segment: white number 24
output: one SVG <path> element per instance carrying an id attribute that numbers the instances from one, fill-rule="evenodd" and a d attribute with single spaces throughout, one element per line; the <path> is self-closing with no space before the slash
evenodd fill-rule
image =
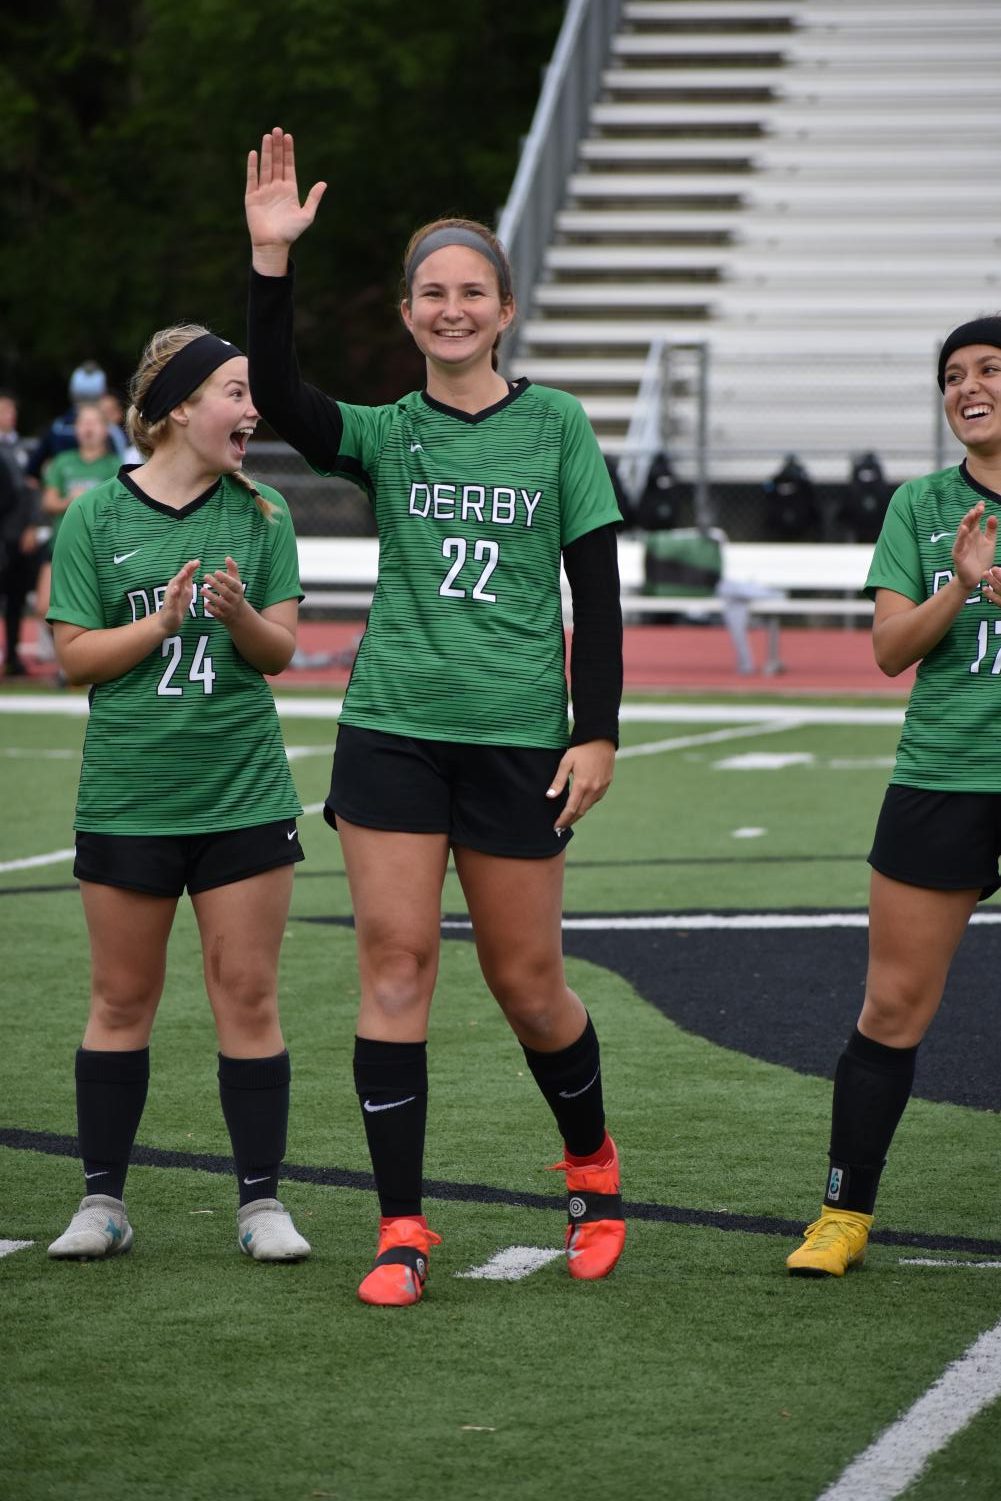
<path id="1" fill-rule="evenodd" d="M 168 662 L 157 687 L 157 695 L 162 696 L 182 696 L 183 686 L 172 684 L 172 680 L 182 660 L 183 644 L 181 636 L 177 635 L 166 638 L 162 643 L 161 654 Z M 205 654 L 209 636 L 202 634 L 198 638 L 187 679 L 193 683 L 202 682 L 204 693 L 211 695 L 216 674 L 213 668 L 211 657 Z"/>

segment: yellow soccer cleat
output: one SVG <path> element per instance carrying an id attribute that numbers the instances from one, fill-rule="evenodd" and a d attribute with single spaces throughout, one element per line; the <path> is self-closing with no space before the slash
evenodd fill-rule
<path id="1" fill-rule="evenodd" d="M 860 1265 L 864 1259 L 873 1216 L 859 1212 L 822 1207 L 819 1219 L 806 1227 L 803 1244 L 787 1257 L 786 1264 L 791 1275 L 813 1277 L 833 1276 L 840 1277 L 851 1267 Z"/>

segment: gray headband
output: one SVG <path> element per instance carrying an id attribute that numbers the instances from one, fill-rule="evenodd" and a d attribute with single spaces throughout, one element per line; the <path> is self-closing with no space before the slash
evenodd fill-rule
<path id="1" fill-rule="evenodd" d="M 411 288 L 415 272 L 428 256 L 447 246 L 460 245 L 475 250 L 487 259 L 496 271 L 502 294 L 509 293 L 508 276 L 496 252 L 487 240 L 475 230 L 459 227 L 444 226 L 431 232 L 421 240 L 406 263 L 405 278 L 408 294 Z"/>

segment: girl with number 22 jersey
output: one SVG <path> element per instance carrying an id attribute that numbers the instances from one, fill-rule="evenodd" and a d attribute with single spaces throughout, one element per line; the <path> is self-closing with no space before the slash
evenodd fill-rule
<path id="1" fill-rule="evenodd" d="M 255 401 L 271 425 L 320 472 L 349 476 L 368 493 L 379 531 L 380 564 L 374 602 L 342 712 L 326 814 L 340 834 L 354 911 L 362 987 L 353 1069 L 382 1212 L 375 1261 L 358 1290 L 364 1303 L 413 1305 L 422 1295 L 433 1234 L 420 1207 L 427 1094 L 426 1025 L 438 966 L 441 890 L 450 853 L 470 911 L 481 969 L 515 1034 L 563 1138 L 569 1213 L 567 1252 L 570 1275 L 593 1280 L 611 1272 L 624 1243 L 616 1148 L 605 1127 L 598 1042 L 592 1020 L 564 978 L 561 933 L 564 850 L 573 824 L 603 795 L 612 778 L 621 687 L 621 622 L 614 528 L 619 518 L 605 464 L 579 403 L 563 393 L 503 378 L 496 369 L 495 346 L 516 312 L 508 259 L 490 230 L 469 220 L 443 219 L 416 232 L 405 254 L 402 318 L 426 361 L 427 387 L 385 407 L 367 408 L 334 401 L 300 379 L 294 348 L 290 247 L 312 221 L 326 185 L 317 183 L 300 205 L 291 137 L 276 128 L 248 161 L 246 208 L 253 252 L 249 329 L 250 378 Z M 560 578 L 561 558 L 574 595 L 573 734 L 568 736 Z"/>

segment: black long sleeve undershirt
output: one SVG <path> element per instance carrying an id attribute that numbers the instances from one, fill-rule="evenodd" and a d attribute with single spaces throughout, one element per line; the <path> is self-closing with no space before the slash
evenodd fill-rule
<path id="1" fill-rule="evenodd" d="M 275 432 L 299 452 L 311 466 L 320 471 L 334 470 L 344 428 L 337 402 L 301 378 L 294 344 L 294 268 L 284 276 L 265 276 L 251 270 L 248 312 L 248 353 L 250 386 L 255 405 Z M 618 745 L 618 712 L 622 689 L 622 628 L 615 528 L 610 524 L 589 532 L 563 549 L 563 563 L 571 589 L 574 619 L 570 663 L 574 721 L 572 745 L 605 738 Z"/>
<path id="2" fill-rule="evenodd" d="M 251 270 L 248 309 L 248 357 L 251 394 L 257 409 L 276 433 L 298 451 L 313 468 L 322 471 L 334 470 L 343 432 L 343 423 L 336 401 L 301 379 L 294 343 L 294 270 L 291 265 L 286 276 L 264 276 Z"/>
<path id="3" fill-rule="evenodd" d="M 563 564 L 570 586 L 573 603 L 573 628 L 570 659 L 571 692 L 574 718 L 571 745 L 605 738 L 618 746 L 618 715 L 623 683 L 622 621 L 615 527 L 611 524 L 596 528 L 563 549 Z"/>

